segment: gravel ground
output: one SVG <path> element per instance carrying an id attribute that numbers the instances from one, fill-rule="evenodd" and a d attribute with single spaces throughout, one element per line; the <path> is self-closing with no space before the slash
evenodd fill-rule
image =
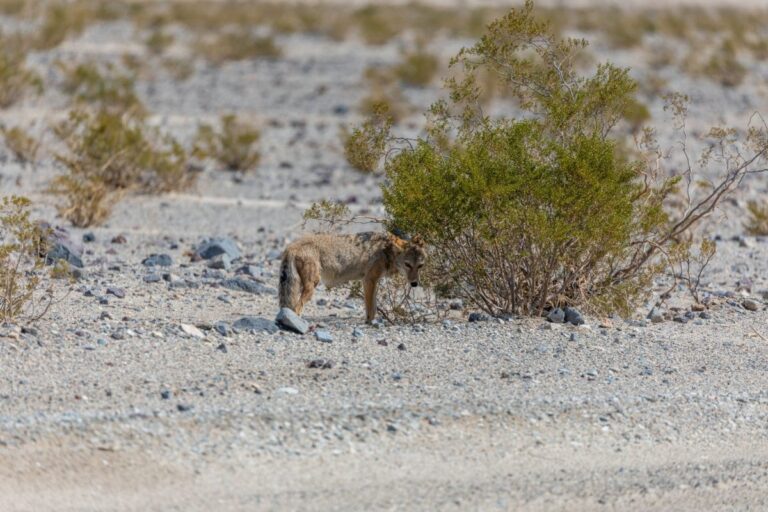
<path id="1" fill-rule="evenodd" d="M 338 141 L 338 127 L 357 120 L 353 109 L 364 93 L 361 75 L 367 64 L 397 61 L 397 43 L 375 48 L 296 35 L 279 39 L 286 55 L 277 61 L 229 64 L 216 71 L 199 62 L 190 80 L 177 85 L 161 72 L 138 83 L 139 93 L 153 113 L 152 121 L 188 141 L 197 125 L 231 109 L 262 124 L 264 160 L 257 173 L 236 181 L 207 168 L 195 192 L 124 199 L 85 247 L 83 276 L 41 322 L 0 326 L 0 511 L 162 510 L 763 510 L 768 508 L 768 317 L 762 292 L 768 289 L 768 240 L 741 236 L 745 202 L 767 190 L 763 176 L 751 177 L 725 206 L 702 227 L 704 234 L 718 238 L 718 253 L 703 279 L 708 310 L 694 312 L 684 291 L 676 291 L 662 310 L 667 316 L 658 324 L 645 319 L 652 301 L 628 319 L 589 318 L 586 326 L 553 325 L 540 318 L 467 322 L 469 311 L 459 307 L 443 322 L 411 326 L 364 326 L 362 304 L 339 290 L 320 289 L 304 315 L 314 328 L 329 331 L 333 342 L 321 342 L 313 336 L 232 329 L 241 317 L 275 318 L 278 257 L 286 242 L 301 233 L 301 213 L 314 199 L 345 199 L 354 210 L 381 213 L 378 179 L 356 174 L 343 163 Z M 760 105 L 766 65 L 755 62 L 744 86 L 732 91 L 668 71 L 670 86 L 692 93 L 692 125 L 697 129 L 720 119 L 744 121 Z M 115 58 L 125 51 L 138 52 L 131 27 L 120 22 L 89 28 L 81 38 L 32 59 L 44 71 L 54 58 Z M 35 199 L 36 216 L 54 220 L 54 199 L 41 192 L 56 171 L 49 159 L 28 170 L 6 158 L 0 169 L 4 193 L 22 192 Z M 38 129 L 65 113 L 66 101 L 55 89 L 0 116 L 8 124 L 35 122 Z M 196 245 L 211 236 L 231 237 L 243 254 L 230 270 L 215 270 L 189 258 Z M 594 51 L 619 63 L 636 65 L 635 76 L 644 77 L 644 50 L 611 52 L 597 44 Z M 416 106 L 426 106 L 439 91 L 405 91 Z M 170 267 L 146 267 L 141 261 L 157 253 L 171 256 Z M 433 44 L 447 57 L 466 41 L 442 41 Z M 225 282 L 236 278 L 252 286 L 256 294 L 228 289 Z M 662 119 L 662 100 L 649 98 L 653 118 Z M 413 116 L 403 129 L 419 129 L 421 117 Z M 661 124 L 660 135 L 673 144 L 668 124 Z M 71 239 L 79 241 L 85 231 L 70 229 Z"/>

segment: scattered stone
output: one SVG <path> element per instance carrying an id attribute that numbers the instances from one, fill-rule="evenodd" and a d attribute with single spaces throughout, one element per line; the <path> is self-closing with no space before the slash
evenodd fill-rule
<path id="1" fill-rule="evenodd" d="M 291 387 L 284 387 L 276 389 L 278 390 L 275 392 L 284 394 L 295 395 L 299 393 L 299 390 L 295 388 Z"/>
<path id="2" fill-rule="evenodd" d="M 361 338 L 365 336 L 365 335 L 364 331 L 358 328 L 354 328 L 352 332 L 352 336 L 355 338 Z"/>
<path id="3" fill-rule="evenodd" d="M 685 324 L 690 320 L 685 316 L 683 315 L 676 315 L 673 319 L 673 321 L 678 323 Z"/>
<path id="4" fill-rule="evenodd" d="M 647 316 L 647 318 L 653 323 L 661 323 L 665 321 L 664 315 L 660 309 L 654 306 Z"/>
<path id="5" fill-rule="evenodd" d="M 711 319 L 711 314 L 705 311 L 704 311 L 699 314 L 699 318 L 707 320 L 707 319 Z"/>
<path id="6" fill-rule="evenodd" d="M 225 253 L 214 256 L 208 262 L 208 267 L 212 269 L 230 270 L 232 263 L 231 259 L 229 255 Z"/>
<path id="7" fill-rule="evenodd" d="M 116 340 L 121 340 L 125 339 L 125 330 L 123 329 L 117 329 L 111 333 L 111 337 Z"/>
<path id="8" fill-rule="evenodd" d="M 162 400 L 167 400 L 171 398 L 171 392 L 168 390 L 162 390 L 160 394 Z"/>
<path id="9" fill-rule="evenodd" d="M 747 238 L 743 236 L 739 236 L 738 239 L 739 247 L 746 248 L 750 248 L 753 246 L 752 245 L 751 241 Z"/>
<path id="10" fill-rule="evenodd" d="M 243 331 L 247 332 L 254 331 L 259 332 L 264 331 L 270 334 L 276 333 L 279 329 L 275 321 L 260 317 L 242 317 L 233 323 L 233 328 L 237 331 Z"/>
<path id="11" fill-rule="evenodd" d="M 578 338 L 576 333 L 571 333 L 569 339 L 569 341 L 574 342 L 578 341 Z"/>
<path id="12" fill-rule="evenodd" d="M 234 273 L 239 274 L 245 275 L 256 278 L 262 277 L 265 273 L 263 267 L 252 265 L 245 265 L 238 268 Z"/>
<path id="13" fill-rule="evenodd" d="M 560 308 L 555 308 L 549 312 L 546 318 L 549 322 L 556 323 L 565 323 L 565 312 Z"/>
<path id="14" fill-rule="evenodd" d="M 489 316 L 483 313 L 478 312 L 474 312 L 469 314 L 468 321 L 471 322 L 480 322 L 487 321 L 491 318 Z"/>
<path id="15" fill-rule="evenodd" d="M 316 300 L 316 305 L 321 306 L 325 306 L 328 304 L 328 300 L 324 298 L 320 298 Z"/>
<path id="16" fill-rule="evenodd" d="M 308 368 L 323 369 L 332 369 L 333 365 L 332 361 L 325 359 L 315 359 L 308 362 L 307 366 Z"/>
<path id="17" fill-rule="evenodd" d="M 230 334 L 231 329 L 230 329 L 229 325 L 225 322 L 218 322 L 213 325 L 214 330 L 224 337 L 228 337 Z"/>
<path id="18" fill-rule="evenodd" d="M 598 373 L 596 369 L 590 369 L 585 372 L 586 376 L 591 380 L 596 378 L 598 375 Z"/>
<path id="19" fill-rule="evenodd" d="M 172 259 L 170 255 L 166 254 L 157 254 L 155 253 L 150 255 L 142 261 L 142 264 L 149 267 L 157 266 L 168 267 L 172 265 Z"/>
<path id="20" fill-rule="evenodd" d="M 561 324 L 557 323 L 545 322 L 540 327 L 541 330 L 555 330 L 559 328 Z"/>
<path id="21" fill-rule="evenodd" d="M 127 243 L 127 238 L 123 235 L 121 234 L 116 236 L 111 239 L 111 243 L 116 244 L 123 244 Z"/>
<path id="22" fill-rule="evenodd" d="M 398 350 L 405 351 L 406 349 L 406 347 L 404 343 L 400 343 L 397 347 Z"/>
<path id="23" fill-rule="evenodd" d="M 581 313 L 581 312 L 574 308 L 566 307 L 564 311 L 565 315 L 565 322 L 569 323 L 573 325 L 582 325 L 586 323 L 586 322 Z"/>
<path id="24" fill-rule="evenodd" d="M 199 329 L 195 326 L 190 324 L 186 324 L 182 323 L 180 326 L 182 331 L 186 334 L 193 337 L 200 338 L 205 338 L 205 334 Z"/>
<path id="25" fill-rule="evenodd" d="M 226 344 L 222 343 L 220 343 L 215 349 L 223 353 L 227 353 L 228 351 Z"/>
<path id="26" fill-rule="evenodd" d="M 235 241 L 228 238 L 213 238 L 202 243 L 196 250 L 196 255 L 201 259 L 211 259 L 221 254 L 225 254 L 229 257 L 230 261 L 234 261 L 240 258 L 240 251 Z"/>
<path id="27" fill-rule="evenodd" d="M 143 277 L 143 281 L 147 283 L 153 283 L 160 282 L 162 279 L 160 275 L 156 274 L 148 274 Z"/>
<path id="28" fill-rule="evenodd" d="M 105 290 L 107 294 L 112 295 L 118 298 L 125 298 L 126 294 L 125 290 L 121 288 L 117 287 L 109 287 Z"/>
<path id="29" fill-rule="evenodd" d="M 459 299 L 452 301 L 448 307 L 452 310 L 459 311 L 463 309 L 464 307 L 463 301 Z"/>
<path id="30" fill-rule="evenodd" d="M 700 312 L 705 311 L 706 307 L 704 304 L 699 303 L 695 303 L 691 305 L 691 311 L 696 312 Z"/>
<path id="31" fill-rule="evenodd" d="M 378 340 L 377 339 L 377 344 L 381 346 L 388 346 L 388 342 L 386 340 L 382 339 Z"/>
<path id="32" fill-rule="evenodd" d="M 48 239 L 48 251 L 45 257 L 45 261 L 47 265 L 52 265 L 59 260 L 63 260 L 75 267 L 82 268 L 84 266 L 82 261 L 83 247 L 71 240 L 68 231 L 62 228 L 57 227 L 50 232 Z M 40 226 L 45 229 L 52 229 L 45 223 L 41 223 Z"/>
<path id="33" fill-rule="evenodd" d="M 180 412 L 187 412 L 191 410 L 192 410 L 193 406 L 189 404 L 184 404 L 181 403 L 177 404 L 177 410 Z"/>
<path id="34" fill-rule="evenodd" d="M 92 232 L 87 232 L 83 234 L 82 239 L 84 243 L 89 243 L 94 242 L 96 238 L 94 233 Z"/>
<path id="35" fill-rule="evenodd" d="M 106 339 L 102 338 L 98 338 L 97 340 L 97 344 L 101 346 L 106 346 L 108 343 Z"/>
<path id="36" fill-rule="evenodd" d="M 747 298 L 742 303 L 742 304 L 744 308 L 750 311 L 756 311 L 758 310 L 760 305 L 756 300 Z"/>
<path id="37" fill-rule="evenodd" d="M 327 331 L 323 330 L 319 330 L 315 331 L 315 338 L 319 341 L 326 343 L 330 343 L 334 340 L 333 339 L 332 335 Z"/>
<path id="38" fill-rule="evenodd" d="M 276 318 L 276 322 L 282 327 L 300 334 L 306 334 L 309 330 L 309 324 L 294 312 L 288 308 L 282 308 L 279 312 Z"/>
<path id="39" fill-rule="evenodd" d="M 229 279 L 225 279 L 220 282 L 220 285 L 225 288 L 235 291 L 240 291 L 258 295 L 266 294 L 270 294 L 274 295 L 278 292 L 273 288 L 248 279 L 238 278 L 231 278 Z"/>

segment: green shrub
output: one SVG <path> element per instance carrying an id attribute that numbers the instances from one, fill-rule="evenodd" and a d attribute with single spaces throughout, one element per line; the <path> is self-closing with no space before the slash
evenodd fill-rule
<path id="1" fill-rule="evenodd" d="M 371 173 L 377 169 L 386 145 L 392 122 L 387 104 L 379 104 L 373 107 L 373 115 L 369 117 L 362 126 L 354 129 L 350 132 L 343 130 L 341 135 L 344 149 L 344 154 L 347 161 L 352 167 L 362 172 Z"/>
<path id="2" fill-rule="evenodd" d="M 95 112 L 79 109 L 71 112 L 68 119 L 54 127 L 54 133 L 68 151 L 55 155 L 56 160 L 64 168 L 65 173 L 53 179 L 50 189 L 52 193 L 65 196 L 65 201 L 60 207 L 60 213 L 76 226 L 83 227 L 103 222 L 108 216 L 113 205 L 122 194 L 133 191 L 145 193 L 162 193 L 186 188 L 192 184 L 195 175 L 189 174 L 186 151 L 175 140 L 147 127 L 141 119 L 124 114 L 101 110 Z"/>
<path id="3" fill-rule="evenodd" d="M 145 45 L 150 53 L 154 55 L 158 55 L 163 54 L 166 50 L 174 41 L 174 36 L 162 30 L 162 28 L 155 28 L 145 40 Z"/>
<path id="4" fill-rule="evenodd" d="M 491 314 L 540 315 L 549 308 L 577 303 L 591 311 L 628 313 L 650 293 L 652 280 L 668 267 L 659 255 L 687 250 L 679 242 L 699 219 L 708 214 L 768 148 L 765 144 L 753 160 L 727 157 L 732 131 L 712 131 L 714 151 L 704 158 L 726 167 L 725 177 L 694 199 L 690 197 L 679 214 L 667 204 L 686 178 L 653 172 L 642 163 L 630 160 L 615 136 L 615 127 L 635 102 L 636 85 L 625 69 L 600 63 L 592 75 L 582 77 L 572 67 L 576 54 L 587 45 L 583 40 L 561 40 L 533 16 L 533 3 L 529 1 L 522 7 L 493 22 L 476 45 L 462 50 L 451 62 L 462 73 L 446 81 L 449 99 L 436 102 L 431 108 L 430 136 L 404 146 L 385 163 L 384 203 L 391 228 L 422 235 L 433 247 L 431 255 L 443 276 L 470 301 Z M 477 76 L 487 70 L 498 76 L 526 112 L 518 119 L 488 118 L 478 106 L 483 95 Z M 684 129 L 685 106 L 682 97 L 672 97 L 669 104 L 678 128 Z M 380 157 L 384 149 L 379 134 L 367 148 Z M 644 132 L 646 148 L 655 148 L 648 131 Z"/>
<path id="5" fill-rule="evenodd" d="M 118 72 L 110 64 L 103 68 L 93 63 L 86 63 L 69 66 L 59 63 L 59 67 L 64 75 L 62 90 L 77 102 L 82 102 L 98 108 L 114 110 L 118 112 L 129 111 L 133 114 L 137 115 L 144 112 L 144 108 L 134 91 L 135 81 L 131 76 Z"/>
<path id="6" fill-rule="evenodd" d="M 41 316 L 50 304 L 52 292 L 49 288 L 43 292 L 45 296 L 42 302 L 43 310 L 36 312 L 30 311 L 30 305 L 35 306 L 36 294 L 40 293 L 44 268 L 44 246 L 45 234 L 41 232 L 37 224 L 30 219 L 30 201 L 24 197 L 13 196 L 3 197 L 0 203 L 0 321 L 10 321 L 27 312 L 34 318 Z"/>
<path id="7" fill-rule="evenodd" d="M 221 164 L 225 170 L 244 172 L 253 169 L 259 164 L 260 156 L 257 147 L 260 137 L 260 132 L 255 126 L 237 119 L 236 115 L 224 115 L 221 119 L 221 130 L 217 132 L 212 126 L 204 124 L 199 126 L 195 148 L 195 155 L 201 158 L 212 158 Z"/>

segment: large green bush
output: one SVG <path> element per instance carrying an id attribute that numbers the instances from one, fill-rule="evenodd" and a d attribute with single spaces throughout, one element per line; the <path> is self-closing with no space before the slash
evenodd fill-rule
<path id="1" fill-rule="evenodd" d="M 488 25 L 487 32 L 474 47 L 463 49 L 450 63 L 458 76 L 446 81 L 449 98 L 432 105 L 429 136 L 401 145 L 400 152 L 385 162 L 384 202 L 391 227 L 422 235 L 434 247 L 431 254 L 451 287 L 491 314 L 539 314 L 551 307 L 577 304 L 593 311 L 626 313 L 650 291 L 651 280 L 676 260 L 685 257 L 687 246 L 680 242 L 696 221 L 710 212 L 754 160 L 726 159 L 726 176 L 694 199 L 689 189 L 681 212 L 668 208 L 666 199 L 677 194 L 677 184 L 691 184 L 691 174 L 675 176 L 651 171 L 643 162 L 631 160 L 615 129 L 636 104 L 634 83 L 626 70 L 607 63 L 599 64 L 592 75 L 581 77 L 573 66 L 579 51 L 587 45 L 583 40 L 561 40 L 534 17 L 532 1 Z M 524 114 L 512 119 L 491 118 L 482 111 L 482 76 L 487 72 L 496 76 L 516 99 Z M 684 116 L 685 110 L 679 97 L 672 105 L 674 114 Z"/>

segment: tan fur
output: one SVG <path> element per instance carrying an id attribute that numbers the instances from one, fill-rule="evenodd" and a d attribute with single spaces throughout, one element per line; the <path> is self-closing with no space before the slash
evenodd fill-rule
<path id="1" fill-rule="evenodd" d="M 311 299 L 316 287 L 321 281 L 329 287 L 356 280 L 362 280 L 366 310 L 366 322 L 372 322 L 376 314 L 376 289 L 380 278 L 400 271 L 414 287 L 418 284 L 419 272 L 425 258 L 424 243 L 418 238 L 408 241 L 389 234 L 369 232 L 349 235 L 319 234 L 305 236 L 287 246 L 284 252 L 281 267 L 279 290 L 280 307 L 288 307 L 300 315 L 306 303 Z"/>

